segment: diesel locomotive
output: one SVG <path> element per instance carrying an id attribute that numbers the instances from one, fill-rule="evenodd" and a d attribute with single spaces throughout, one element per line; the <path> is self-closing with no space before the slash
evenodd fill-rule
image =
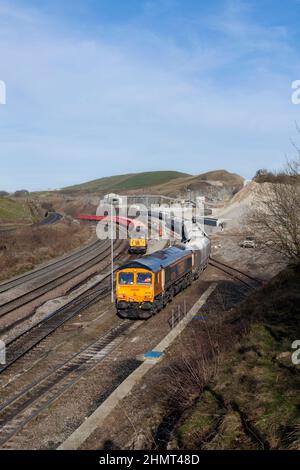
<path id="1" fill-rule="evenodd" d="M 135 237 L 133 238 L 129 238 L 129 242 L 128 253 L 131 254 L 145 254 L 147 251 L 147 241 L 146 237 Z"/>
<path id="2" fill-rule="evenodd" d="M 173 297 L 192 283 L 207 266 L 210 252 L 210 241 L 206 236 L 201 242 L 201 246 L 173 246 L 128 262 L 119 268 L 116 273 L 116 307 L 118 315 L 123 318 L 147 319 L 158 312 L 166 306 L 168 302 L 171 302 Z"/>
<path id="3" fill-rule="evenodd" d="M 138 225 L 140 226 L 136 226 L 134 231 L 130 232 L 129 231 L 128 237 L 129 235 L 129 243 L 128 252 L 131 254 L 145 254 L 147 251 L 148 242 L 147 239 L 147 233 L 146 228 L 142 225 Z"/>

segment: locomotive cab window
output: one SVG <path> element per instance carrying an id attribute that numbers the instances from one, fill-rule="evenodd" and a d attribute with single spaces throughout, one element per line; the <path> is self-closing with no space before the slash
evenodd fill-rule
<path id="1" fill-rule="evenodd" d="M 137 284 L 151 284 L 152 282 L 152 274 L 149 272 L 145 272 L 141 273 L 138 273 L 137 276 Z"/>
<path id="2" fill-rule="evenodd" d="M 123 272 L 119 273 L 119 284 L 122 285 L 132 285 L 134 282 L 134 278 L 133 273 L 132 273 Z"/>

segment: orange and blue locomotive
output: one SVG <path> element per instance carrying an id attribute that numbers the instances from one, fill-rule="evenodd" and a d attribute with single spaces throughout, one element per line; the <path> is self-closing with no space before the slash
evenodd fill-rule
<path id="1" fill-rule="evenodd" d="M 129 318 L 146 319 L 158 312 L 167 305 L 177 293 L 186 288 L 193 282 L 206 267 L 208 262 L 209 250 L 197 250 L 189 249 L 183 246 L 173 246 L 142 257 L 138 259 L 128 262 L 118 269 L 116 275 L 116 306 L 118 315 L 124 318 Z"/>

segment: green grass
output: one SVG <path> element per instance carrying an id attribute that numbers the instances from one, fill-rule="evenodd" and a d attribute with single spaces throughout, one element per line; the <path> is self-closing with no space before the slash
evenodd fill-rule
<path id="1" fill-rule="evenodd" d="M 72 192 L 75 191 L 94 192 L 111 191 L 122 191 L 140 189 L 162 184 L 178 178 L 190 176 L 188 174 L 175 171 L 155 171 L 151 172 L 133 173 L 102 178 L 81 184 L 70 186 L 62 189 L 62 191 Z"/>
<path id="2" fill-rule="evenodd" d="M 272 449 L 299 448 L 300 432 L 300 402 L 299 393 L 300 385 L 299 366 L 292 365 L 291 356 L 291 345 L 294 340 L 300 338 L 300 269 L 287 268 L 278 275 L 264 288 L 255 293 L 233 312 L 231 320 L 238 319 L 248 323 L 248 329 L 236 342 L 231 349 L 223 354 L 218 373 L 210 387 L 215 396 L 221 397 L 224 406 L 220 411 L 206 391 L 199 396 L 198 404 L 185 418 L 177 432 L 179 442 L 195 448 L 218 449 L 258 449 L 265 445 Z M 245 426 L 242 418 L 247 420 Z M 219 426 L 214 425 L 218 422 Z"/>
<path id="3" fill-rule="evenodd" d="M 189 449 L 197 448 L 197 444 L 202 441 L 205 442 L 206 438 L 214 433 L 214 431 L 218 423 L 220 413 L 222 413 L 218 403 L 209 391 L 204 391 L 200 399 L 195 405 L 191 414 L 190 415 L 177 430 L 176 434 L 177 440 L 180 444 L 180 448 Z"/>
<path id="4" fill-rule="evenodd" d="M 28 207 L 25 203 L 11 199 L 7 198 L 0 198 L 0 219 L 9 221 L 22 220 L 31 220 L 30 212 Z"/>

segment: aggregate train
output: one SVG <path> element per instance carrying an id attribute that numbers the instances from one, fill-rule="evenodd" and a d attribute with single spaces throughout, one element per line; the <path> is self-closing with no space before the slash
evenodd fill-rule
<path id="1" fill-rule="evenodd" d="M 172 230 L 179 232 L 183 243 L 179 246 L 173 246 L 128 262 L 118 269 L 116 275 L 116 307 L 118 315 L 125 318 L 147 319 L 161 310 L 170 302 L 174 296 L 187 287 L 196 279 L 207 266 L 210 254 L 211 246 L 210 240 L 197 222 L 190 224 L 180 222 L 174 218 L 168 217 L 164 224 Z M 162 219 L 162 214 L 152 214 L 152 216 Z"/>

